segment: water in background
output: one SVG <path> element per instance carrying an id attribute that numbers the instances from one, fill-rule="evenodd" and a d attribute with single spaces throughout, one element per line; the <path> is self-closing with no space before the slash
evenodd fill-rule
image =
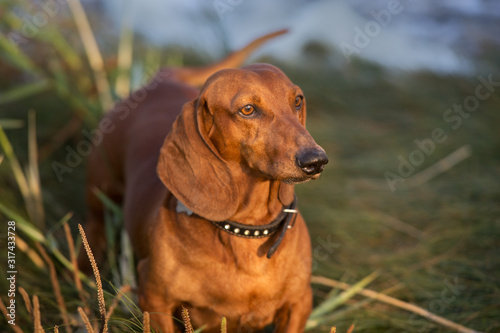
<path id="1" fill-rule="evenodd" d="M 357 56 L 377 63 L 389 68 L 409 70 L 430 70 L 440 73 L 471 73 L 474 69 L 475 60 L 489 50 L 498 48 L 500 44 L 500 1 L 496 0 L 276 0 L 185 0 L 181 1 L 167 0 L 138 0 L 126 2 L 119 0 L 102 0 L 108 14 L 118 27 L 123 17 L 132 17 L 134 30 L 153 42 L 161 45 L 174 44 L 191 47 L 218 58 L 228 50 L 239 48 L 258 36 L 282 28 L 290 28 L 290 33 L 273 41 L 260 50 L 256 57 L 265 54 L 306 66 L 316 62 L 323 62 L 335 66 L 342 66 Z"/>

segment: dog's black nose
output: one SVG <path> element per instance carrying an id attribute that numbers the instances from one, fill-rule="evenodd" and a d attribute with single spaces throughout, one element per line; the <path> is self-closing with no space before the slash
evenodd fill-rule
<path id="1" fill-rule="evenodd" d="M 324 167 L 328 162 L 328 158 L 325 152 L 321 149 L 308 149 L 300 152 L 296 155 L 296 162 L 298 166 L 302 169 L 302 171 L 308 175 L 314 175 L 319 173 L 323 171 Z"/>

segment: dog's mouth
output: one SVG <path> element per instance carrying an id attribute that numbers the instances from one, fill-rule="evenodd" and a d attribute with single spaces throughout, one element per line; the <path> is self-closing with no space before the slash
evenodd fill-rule
<path id="1" fill-rule="evenodd" d="M 284 179 L 282 182 L 289 185 L 294 185 L 307 182 L 308 181 L 312 179 L 310 178 L 303 179 L 295 178 L 290 178 L 288 179 Z"/>
<path id="2" fill-rule="evenodd" d="M 282 180 L 282 182 L 289 185 L 293 185 L 307 182 L 311 180 L 315 180 L 315 179 L 319 178 L 319 177 L 321 173 L 318 173 L 310 176 L 298 177 L 287 178 Z"/>

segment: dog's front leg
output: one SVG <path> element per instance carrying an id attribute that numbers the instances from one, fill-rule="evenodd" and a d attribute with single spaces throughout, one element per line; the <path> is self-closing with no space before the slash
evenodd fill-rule
<path id="1" fill-rule="evenodd" d="M 149 266 L 149 259 L 141 259 L 137 265 L 138 273 L 138 285 L 139 306 L 143 312 L 147 311 L 150 315 L 151 327 L 157 332 L 169 333 L 176 332 L 173 317 L 175 309 L 175 304 L 169 304 L 166 297 L 160 287 L 162 284 L 154 281 L 150 275 Z"/>
<path id="2" fill-rule="evenodd" d="M 303 298 L 298 299 L 293 302 L 286 303 L 283 307 L 278 310 L 274 322 L 274 333 L 303 333 L 305 326 L 312 309 L 312 288 L 309 286 L 306 291 Z"/>

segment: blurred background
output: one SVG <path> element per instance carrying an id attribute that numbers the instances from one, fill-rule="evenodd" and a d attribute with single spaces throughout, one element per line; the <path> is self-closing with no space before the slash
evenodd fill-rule
<path id="1" fill-rule="evenodd" d="M 305 91 L 308 108 L 307 128 L 329 156 L 330 162 L 319 180 L 296 186 L 300 208 L 309 226 L 313 251 L 313 274 L 319 278 L 313 281 L 316 311 L 308 324 L 311 332 L 328 332 L 333 325 L 342 333 L 355 323 L 354 332 L 497 332 L 500 328 L 500 138 L 500 2 L 492 0 L 350 0 L 253 0 L 162 0 L 122 1 L 114 0 L 2 0 L 0 10 L 0 220 L 17 222 L 16 246 L 17 285 L 39 296 L 43 327 L 50 330 L 64 322 L 74 329 L 80 320 L 76 308 L 86 302 L 89 314 L 99 312 L 93 285 L 85 279 L 83 294 L 73 281 L 70 253 L 75 252 L 65 238 L 64 226 L 70 226 L 78 250 L 80 243 L 76 225 L 84 220 L 85 163 L 99 118 L 117 101 L 149 80 L 160 67 L 196 66 L 211 63 L 267 33 L 287 27 L 290 32 L 267 43 L 248 62 L 269 62 L 279 67 Z M 106 304 L 128 302 L 117 308 L 110 320 L 111 331 L 142 331 L 139 311 L 132 294 L 118 300 L 116 290 L 133 282 L 133 271 L 119 255 L 129 252 L 120 230 L 121 208 L 104 197 L 107 208 L 108 235 L 111 245 L 108 262 L 100 268 L 106 293 Z M 24 332 L 33 329 L 30 314 L 17 294 L 17 322 Z M 366 294 L 356 294 L 350 286 L 362 287 L 388 295 L 407 304 L 376 300 Z M 0 231 L 0 260 L 7 262 L 7 226 Z M 64 305 L 54 299 L 54 279 L 59 282 Z M 6 270 L 0 272 L 0 290 L 9 289 Z M 422 309 L 448 321 L 428 319 Z M 13 330 L 2 318 L 0 330 Z M 0 292 L 0 300 L 8 304 L 7 292 Z"/>

